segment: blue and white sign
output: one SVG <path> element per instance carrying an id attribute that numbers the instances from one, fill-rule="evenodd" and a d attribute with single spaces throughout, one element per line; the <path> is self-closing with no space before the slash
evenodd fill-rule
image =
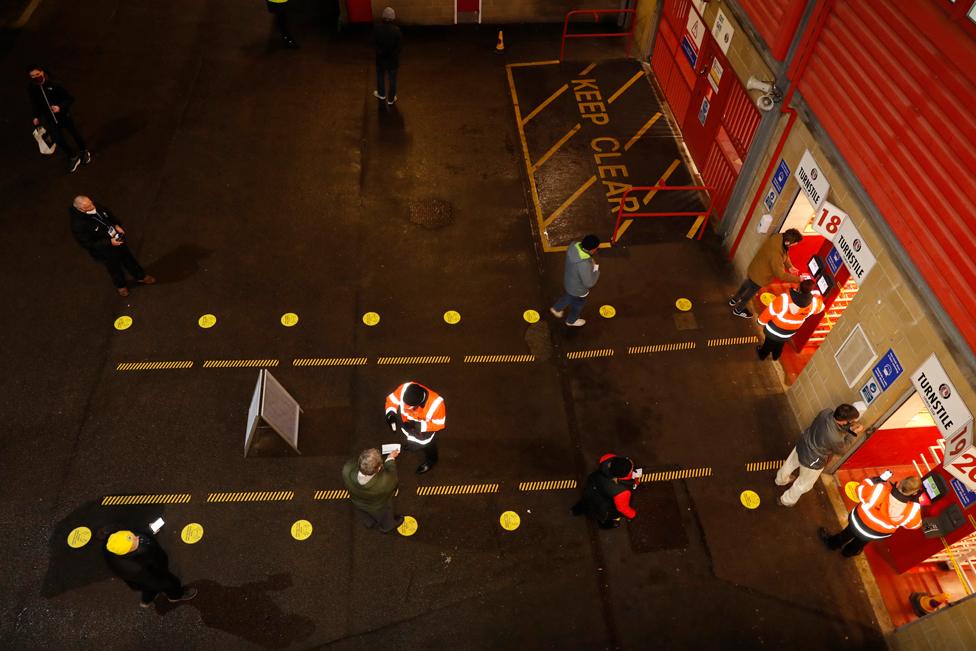
<path id="1" fill-rule="evenodd" d="M 879 396 L 882 391 L 876 379 L 875 380 L 872 376 L 860 390 L 860 394 L 865 403 L 869 405 Z"/>
<path id="2" fill-rule="evenodd" d="M 772 179 L 772 184 L 778 193 L 782 193 L 785 184 L 790 175 L 790 170 L 784 159 L 781 159 Z"/>
<path id="3" fill-rule="evenodd" d="M 698 115 L 698 119 L 703 126 L 706 122 L 710 106 L 708 98 L 703 97 L 701 106 Z"/>
<path id="4" fill-rule="evenodd" d="M 779 194 L 775 189 L 771 187 L 764 197 L 764 204 L 769 212 L 772 210 L 775 204 Z"/>
<path id="5" fill-rule="evenodd" d="M 953 477 L 950 482 L 963 508 L 968 509 L 976 500 L 976 493 L 971 491 L 959 480 Z"/>
<path id="6" fill-rule="evenodd" d="M 681 47 L 692 68 L 694 69 L 697 63 L 697 59 L 698 55 L 697 51 L 687 36 L 683 36 L 681 42 Z"/>
<path id="7" fill-rule="evenodd" d="M 892 349 L 889 349 L 886 353 L 873 368 L 873 376 L 877 381 L 882 391 L 886 390 L 903 372 L 903 368 Z"/>
<path id="8" fill-rule="evenodd" d="M 836 274 L 842 265 L 843 264 L 843 260 L 836 248 L 832 248 L 827 255 L 825 260 L 832 274 Z"/>

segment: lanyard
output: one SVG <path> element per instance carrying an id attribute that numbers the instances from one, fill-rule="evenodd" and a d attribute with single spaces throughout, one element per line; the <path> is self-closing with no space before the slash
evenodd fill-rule
<path id="1" fill-rule="evenodd" d="M 59 124 L 57 117 L 52 108 L 45 91 L 43 83 L 39 86 L 43 97 L 44 98 L 55 124 Z"/>

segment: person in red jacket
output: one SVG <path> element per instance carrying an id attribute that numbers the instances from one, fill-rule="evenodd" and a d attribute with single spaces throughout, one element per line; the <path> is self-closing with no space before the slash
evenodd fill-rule
<path id="1" fill-rule="evenodd" d="M 639 480 L 634 474 L 634 465 L 630 458 L 608 453 L 600 458 L 598 468 L 587 477 L 582 496 L 578 503 L 572 507 L 572 514 L 577 515 L 589 515 L 595 519 L 601 528 L 609 529 L 619 526 L 622 516 L 632 521 L 637 514 L 631 503 L 631 495 L 638 485 Z"/>

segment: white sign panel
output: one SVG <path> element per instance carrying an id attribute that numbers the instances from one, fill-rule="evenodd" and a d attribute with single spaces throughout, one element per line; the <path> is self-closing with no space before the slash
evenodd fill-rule
<path id="1" fill-rule="evenodd" d="M 911 380 L 946 440 L 949 440 L 972 419 L 972 415 L 936 357 L 934 353 L 912 375 Z"/>
<path id="2" fill-rule="evenodd" d="M 731 23 L 723 11 L 719 9 L 713 26 L 712 33 L 723 52 L 727 55 L 734 31 Z"/>
<path id="3" fill-rule="evenodd" d="M 968 450 L 958 455 L 956 459 L 951 462 L 944 463 L 945 469 L 952 475 L 963 483 L 969 490 L 976 491 L 976 448 L 970 447 Z"/>
<path id="4" fill-rule="evenodd" d="M 825 201 L 818 212 L 815 215 L 812 225 L 813 229 L 829 241 L 833 242 L 836 235 L 842 223 L 848 219 L 848 215 L 832 203 Z"/>
<path id="5" fill-rule="evenodd" d="M 696 48 L 700 50 L 705 30 L 705 26 L 698 14 L 694 11 L 690 11 L 689 14 L 687 24 L 687 32 L 695 43 Z"/>
<path id="6" fill-rule="evenodd" d="M 794 176 L 813 207 L 818 212 L 826 199 L 830 185 L 817 162 L 809 150 L 806 149 L 796 169 Z"/>
<path id="7" fill-rule="evenodd" d="M 971 420 L 953 435 L 945 439 L 944 466 L 948 468 L 954 462 L 965 453 L 974 451 L 973 421 Z"/>
<path id="8" fill-rule="evenodd" d="M 834 238 L 834 245 L 856 282 L 860 284 L 876 263 L 876 259 L 857 229 L 852 220 L 848 218 L 842 221 Z"/>

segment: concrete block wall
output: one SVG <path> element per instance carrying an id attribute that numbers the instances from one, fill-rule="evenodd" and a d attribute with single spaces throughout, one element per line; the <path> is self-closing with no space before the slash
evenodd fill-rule
<path id="1" fill-rule="evenodd" d="M 537 23 L 561 23 L 568 11 L 575 9 L 620 9 L 620 0 L 481 0 L 481 23 L 496 24 Z M 448 25 L 454 23 L 455 7 L 455 0 L 372 0 L 373 16 L 379 17 L 384 7 L 391 6 L 396 10 L 398 22 L 403 24 L 426 25 Z"/>

